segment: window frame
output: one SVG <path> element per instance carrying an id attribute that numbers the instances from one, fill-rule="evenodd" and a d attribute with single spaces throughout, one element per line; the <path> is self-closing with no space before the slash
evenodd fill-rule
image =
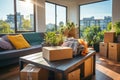
<path id="1" fill-rule="evenodd" d="M 48 1 L 45 1 L 46 4 L 46 2 L 54 5 L 55 5 L 55 30 L 57 30 L 57 6 L 61 6 L 66 8 L 66 24 L 67 22 L 67 16 L 68 10 L 67 12 L 68 8 L 68 7 L 64 5 L 59 4 Z"/>
<path id="2" fill-rule="evenodd" d="M 91 3 L 80 4 L 79 7 L 79 37 L 81 37 L 80 34 L 80 29 L 81 31 L 80 26 L 80 6 L 85 5 L 87 5 L 97 3 L 105 1 L 110 1 L 108 0 L 102 0 L 102 1 L 90 2 Z M 112 4 L 113 2 L 113 0 L 112 0 Z"/>
<path id="3" fill-rule="evenodd" d="M 15 33 L 30 32 L 36 32 L 36 8 L 34 3 L 33 6 L 34 11 L 33 9 L 33 11 L 34 15 L 33 13 L 34 17 L 34 30 L 32 31 L 18 31 L 17 28 L 17 3 L 16 2 L 18 1 L 14 0 L 14 15 L 15 19 L 14 17 L 15 23 Z"/>

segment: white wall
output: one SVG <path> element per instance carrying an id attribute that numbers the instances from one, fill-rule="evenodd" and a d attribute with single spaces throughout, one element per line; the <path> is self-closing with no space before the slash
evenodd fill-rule
<path id="1" fill-rule="evenodd" d="M 52 3 L 60 4 L 68 7 L 66 8 L 68 9 L 67 12 L 68 12 L 67 15 L 67 20 L 70 21 L 74 22 L 75 24 L 79 25 L 79 5 L 81 4 L 85 4 L 91 2 L 100 1 L 102 0 L 75 0 L 78 2 L 73 1 L 69 2 L 66 0 L 67 1 L 63 0 L 37 0 L 37 5 L 36 10 L 37 8 L 36 15 L 36 31 L 39 32 L 37 31 L 41 32 L 45 32 L 46 28 L 46 26 L 45 22 L 46 24 L 45 20 L 46 22 L 45 17 L 46 17 L 45 14 L 45 1 L 54 2 Z M 120 7 L 119 9 L 120 5 L 119 7 L 120 0 L 112 0 L 114 1 L 113 4 L 114 7 L 112 7 L 116 9 L 113 10 L 113 21 L 119 20 L 120 18 L 120 9 L 119 11 Z"/>
<path id="2" fill-rule="evenodd" d="M 113 12 L 112 16 L 113 20 L 112 18 L 113 23 L 119 21 L 120 21 L 120 0 L 113 0 L 113 8 L 112 10 Z"/>
<path id="3" fill-rule="evenodd" d="M 101 0 L 77 0 L 77 2 L 79 5 L 82 4 L 93 3 L 91 2 L 103 1 Z"/>
<path id="4" fill-rule="evenodd" d="M 36 4 L 35 2 L 36 8 L 36 31 L 39 32 L 45 32 L 46 28 L 45 21 L 45 0 L 37 0 Z"/>
<path id="5" fill-rule="evenodd" d="M 72 2 L 68 7 L 68 19 L 66 20 L 73 22 L 78 25 L 79 25 L 79 5 L 76 4 L 78 3 L 74 3 Z"/>

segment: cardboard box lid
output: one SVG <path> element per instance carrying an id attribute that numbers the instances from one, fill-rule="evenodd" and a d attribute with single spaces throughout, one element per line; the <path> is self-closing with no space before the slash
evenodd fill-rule
<path id="1" fill-rule="evenodd" d="M 69 49 L 73 49 L 69 47 L 56 46 L 52 47 L 43 47 L 44 49 L 51 50 L 58 50 Z"/>
<path id="2" fill-rule="evenodd" d="M 29 65 L 25 66 L 25 68 L 20 71 L 23 72 L 32 72 L 35 73 L 33 72 L 38 73 L 39 72 L 41 68 L 39 68 L 31 64 L 27 64 Z"/>

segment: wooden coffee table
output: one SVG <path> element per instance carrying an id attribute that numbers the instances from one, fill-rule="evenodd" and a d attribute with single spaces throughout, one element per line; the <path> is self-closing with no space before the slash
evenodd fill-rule
<path id="1" fill-rule="evenodd" d="M 23 67 L 24 63 L 28 63 L 32 64 L 41 68 L 47 69 L 52 71 L 61 73 L 62 75 L 62 80 L 68 80 L 67 77 L 68 73 L 76 69 L 76 68 L 80 68 L 81 73 L 84 73 L 84 64 L 85 60 L 91 57 L 93 57 L 93 71 L 92 75 L 95 75 L 95 56 L 96 52 L 94 50 L 90 50 L 88 54 L 85 56 L 78 56 L 71 59 L 62 60 L 51 62 L 50 62 L 46 60 L 42 57 L 42 52 L 37 53 L 21 57 L 20 58 L 19 60 L 20 70 L 24 68 Z M 83 77 L 84 77 L 84 74 L 80 75 Z"/>

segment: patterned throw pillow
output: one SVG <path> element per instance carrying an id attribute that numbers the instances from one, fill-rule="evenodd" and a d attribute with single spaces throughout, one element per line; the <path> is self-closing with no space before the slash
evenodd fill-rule
<path id="1" fill-rule="evenodd" d="M 64 41 L 66 42 L 62 42 L 64 43 L 60 46 L 69 47 L 71 47 L 73 50 L 73 56 L 78 56 L 76 55 L 82 54 L 80 53 L 84 50 L 84 46 L 79 43 L 77 39 L 72 38 L 68 38 Z"/>
<path id="2" fill-rule="evenodd" d="M 0 48 L 5 49 L 13 49 L 12 45 L 8 42 L 1 38 L 0 39 Z"/>

